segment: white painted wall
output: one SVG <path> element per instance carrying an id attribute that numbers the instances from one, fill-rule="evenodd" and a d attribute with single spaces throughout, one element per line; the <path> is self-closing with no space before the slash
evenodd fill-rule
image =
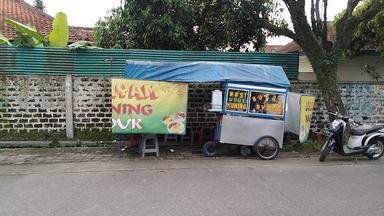
<path id="1" fill-rule="evenodd" d="M 382 82 L 384 79 L 384 57 L 374 56 L 359 56 L 361 57 L 356 57 L 352 59 L 343 61 L 339 64 L 338 71 L 339 81 L 351 82 L 368 81 L 372 81 L 369 75 L 365 72 L 364 67 L 366 65 L 377 65 L 378 72 L 382 75 Z M 308 56 L 300 56 L 299 61 L 299 80 L 306 81 L 311 81 L 316 80 L 316 78 L 311 65 L 307 57 Z"/>

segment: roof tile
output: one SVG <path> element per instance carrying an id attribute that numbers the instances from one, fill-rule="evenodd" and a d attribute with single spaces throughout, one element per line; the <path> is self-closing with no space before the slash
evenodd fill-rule
<path id="1" fill-rule="evenodd" d="M 298 52 L 302 52 L 303 50 L 297 43 L 292 41 L 292 42 L 289 43 L 275 50 L 275 52 L 280 53 L 285 53 Z M 327 40 L 333 42 L 337 41 L 336 40 L 336 33 L 335 28 L 334 28 L 332 23 L 330 22 L 328 22 L 327 29 Z"/>
<path id="2" fill-rule="evenodd" d="M 16 33 L 14 29 L 4 23 L 5 18 L 9 18 L 19 22 L 25 24 L 35 27 L 38 31 L 44 35 L 47 35 L 51 32 L 52 28 L 53 17 L 47 14 L 42 11 L 35 8 L 22 0 L 0 0 L 0 31 L 6 38 L 11 39 L 15 38 Z M 92 28 L 82 27 L 76 27 L 70 26 L 69 29 L 70 33 L 69 38 L 70 43 L 81 40 L 95 41 L 95 39 Z"/>

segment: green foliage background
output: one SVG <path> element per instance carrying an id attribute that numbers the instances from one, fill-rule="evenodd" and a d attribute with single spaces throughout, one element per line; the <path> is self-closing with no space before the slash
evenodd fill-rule
<path id="1" fill-rule="evenodd" d="M 43 1 L 44 0 L 35 0 L 34 3 L 34 5 L 33 6 L 38 9 L 42 11 L 44 11 L 45 7 Z"/>
<path id="2" fill-rule="evenodd" d="M 359 54 L 362 49 L 374 49 L 378 51 L 384 51 L 384 9 L 380 10 L 372 19 L 361 21 L 353 33 L 352 38 L 350 45 L 344 54 L 345 57 L 350 58 L 354 56 Z M 363 4 L 356 9 L 353 14 L 355 16 L 360 16 L 372 5 L 372 0 L 365 0 Z M 335 26 L 339 22 L 340 18 L 344 15 L 345 11 L 344 10 L 336 16 L 334 22 Z"/>
<path id="3" fill-rule="evenodd" d="M 175 50 L 239 50 L 242 48 L 247 50 L 246 44 L 252 42 L 256 50 L 261 50 L 265 45 L 268 32 L 262 30 L 261 25 L 264 21 L 249 15 L 256 15 L 261 18 L 276 11 L 276 4 L 271 0 L 253 0 L 247 1 L 247 5 L 243 7 L 241 1 L 209 0 L 127 0 L 123 8 L 121 7 L 112 10 L 110 15 L 98 21 L 95 31 L 97 40 L 97 45 L 106 48 L 131 48 L 152 49 Z"/>

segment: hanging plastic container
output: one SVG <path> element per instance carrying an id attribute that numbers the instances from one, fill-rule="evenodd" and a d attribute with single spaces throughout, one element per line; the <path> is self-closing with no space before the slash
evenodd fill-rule
<path id="1" fill-rule="evenodd" d="M 212 90 L 212 98 L 211 105 L 211 109 L 209 109 L 209 111 L 214 112 L 221 112 L 222 110 L 222 91 L 218 90 L 214 90 L 213 92 Z"/>

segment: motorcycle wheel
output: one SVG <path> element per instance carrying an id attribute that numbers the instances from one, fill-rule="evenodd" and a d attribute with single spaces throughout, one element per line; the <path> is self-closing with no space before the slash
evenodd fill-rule
<path id="1" fill-rule="evenodd" d="M 331 147 L 327 144 L 331 141 L 329 139 L 324 145 L 320 153 L 319 161 L 322 162 L 324 162 L 325 159 L 330 152 L 331 151 Z"/>
<path id="2" fill-rule="evenodd" d="M 374 153 L 372 154 L 368 154 L 367 157 L 371 160 L 376 160 L 383 156 L 384 152 L 384 146 L 383 141 L 376 139 L 368 141 L 368 145 L 371 146 L 368 148 L 375 148 L 379 149 Z"/>

